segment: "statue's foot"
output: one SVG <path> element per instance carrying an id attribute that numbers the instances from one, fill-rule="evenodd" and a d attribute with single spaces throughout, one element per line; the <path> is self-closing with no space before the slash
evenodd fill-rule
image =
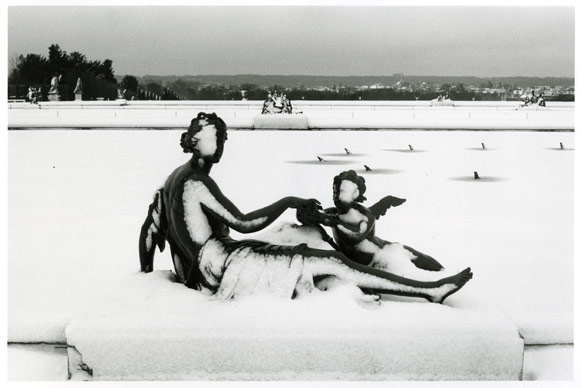
<path id="1" fill-rule="evenodd" d="M 443 303 L 446 298 L 461 289 L 473 276 L 470 266 L 457 274 L 441 280 L 442 285 L 449 284 L 454 286 L 451 290 L 442 296 L 435 296 L 437 297 L 430 296 L 426 298 L 431 302 L 436 303 Z"/>

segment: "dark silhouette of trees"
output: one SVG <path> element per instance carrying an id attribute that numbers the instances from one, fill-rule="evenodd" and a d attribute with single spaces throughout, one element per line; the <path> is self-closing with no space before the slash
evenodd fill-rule
<path id="1" fill-rule="evenodd" d="M 155 94 L 156 95 L 161 96 L 163 93 L 164 89 L 162 85 L 158 83 L 154 82 L 150 82 L 145 85 L 145 89 Z"/>
<path id="2" fill-rule="evenodd" d="M 50 79 L 50 70 L 49 61 L 41 55 L 33 54 L 27 54 L 26 57 L 20 55 L 14 69 L 10 72 L 8 80 L 9 84 L 27 84 L 31 85 L 47 83 Z"/>
<path id="3" fill-rule="evenodd" d="M 114 97 L 109 95 L 117 83 L 112 66 L 113 62 L 109 59 L 89 61 L 84 54 L 75 51 L 69 54 L 60 48 L 59 44 L 53 44 L 48 49 L 48 58 L 37 54 L 20 55 L 8 78 L 9 86 L 19 86 L 26 88 L 31 85 L 47 89 L 52 77 L 56 75 L 63 75 L 61 82 L 63 99 L 72 98 L 71 83 L 73 89 L 77 79 L 81 78 L 84 85 L 84 91 L 90 94 L 92 84 L 109 83 L 112 87 L 100 86 L 94 91 L 105 98 Z"/>
<path id="4" fill-rule="evenodd" d="M 122 89 L 126 89 L 130 91 L 137 92 L 137 89 L 139 85 L 139 83 L 136 77 L 131 75 L 125 75 L 122 80 L 120 85 Z"/>

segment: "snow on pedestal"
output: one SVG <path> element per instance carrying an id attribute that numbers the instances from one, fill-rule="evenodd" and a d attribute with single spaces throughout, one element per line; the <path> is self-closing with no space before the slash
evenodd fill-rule
<path id="1" fill-rule="evenodd" d="M 149 274 L 142 273 L 129 276 L 117 287 L 102 295 L 83 312 L 78 313 L 66 330 L 68 344 L 74 346 L 80 355 L 84 370 L 91 370 L 93 379 L 100 380 L 427 380 L 517 380 L 521 377 L 524 345 L 515 325 L 495 310 L 456 308 L 440 304 L 387 301 L 380 305 L 361 301 L 359 289 L 343 286 L 324 292 L 316 290 L 311 294 L 292 300 L 275 299 L 259 296 L 238 301 L 220 302 L 173 281 L 174 275 L 169 271 L 155 271 Z M 80 376 L 74 373 L 81 361 L 77 360 L 70 368 L 74 379 Z"/>
<path id="2" fill-rule="evenodd" d="M 309 129 L 309 125 L 307 116 L 300 114 L 275 114 L 273 115 L 268 114 L 258 115 L 254 117 L 254 129 L 302 129 L 304 130 Z"/>

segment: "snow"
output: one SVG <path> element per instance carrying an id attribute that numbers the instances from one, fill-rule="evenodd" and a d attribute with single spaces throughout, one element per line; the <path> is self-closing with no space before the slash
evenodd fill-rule
<path id="1" fill-rule="evenodd" d="M 255 116 L 253 120 L 253 127 L 256 129 L 308 129 L 309 127 L 308 117 L 306 115 L 298 114 L 281 114 L 273 115 L 265 114 Z"/>
<path id="2" fill-rule="evenodd" d="M 8 361 L 8 381 L 21 381 L 21 385 L 25 381 L 63 381 L 67 379 L 67 365 L 68 361 L 66 349 L 53 345 L 10 344 L 7 349 Z M 551 387 L 570 386 L 571 382 L 564 386 L 563 382 L 573 380 L 573 345 L 554 345 L 552 346 L 525 346 L 523 372 L 523 380 L 534 386 L 538 386 L 539 381 L 551 381 Z M 449 381 L 436 386 L 454 386 L 453 382 Z M 461 386 L 466 386 L 466 382 L 457 383 Z M 365 383 L 358 381 L 358 387 Z M 434 386 L 435 382 L 429 382 L 430 386 Z M 412 386 L 421 386 L 419 382 Z M 495 386 L 502 385 L 496 381 Z M 71 382 L 66 382 L 69 387 Z M 204 384 L 202 381 L 196 384 Z M 407 383 L 408 387 L 413 383 Z M 532 381 L 538 381 L 535 383 L 530 383 Z M 236 385 L 241 386 L 242 382 Z M 520 386 L 527 386 L 525 383 Z"/>
<path id="3" fill-rule="evenodd" d="M 527 381 L 538 380 L 574 380 L 573 348 L 569 346 L 559 345 L 553 345 L 551 346 L 532 346 L 528 347 L 524 357 L 524 367 L 523 380 Z"/>
<path id="4" fill-rule="evenodd" d="M 67 380 L 68 370 L 66 355 L 66 347 L 51 345 L 32 345 L 12 344 L 8 346 L 8 373 L 7 377 L 8 381 L 52 381 Z"/>
<path id="5" fill-rule="evenodd" d="M 363 132 L 334 131 L 312 132 L 231 131 L 222 162 L 211 173 L 225 194 L 243 211 L 251 211 L 289 195 L 320 199 L 324 208 L 332 205 L 332 178 L 343 170 L 354 169 L 366 178 L 368 202 L 373 203 L 389 193 L 408 200 L 376 222 L 378 237 L 401 242 L 433 256 L 448 268 L 472 267 L 474 278 L 459 292 L 451 296 L 443 307 L 423 303 L 390 303 L 396 310 L 420 306 L 424 309 L 454 307 L 462 310 L 497 308 L 517 326 L 526 343 L 573 343 L 573 133 L 523 132 L 465 132 L 385 131 Z M 153 194 L 172 170 L 189 158 L 179 148 L 180 131 L 44 131 L 9 131 L 8 137 L 8 340 L 14 342 L 65 342 L 65 328 L 77 315 L 99 311 L 95 301 L 119 289 L 120 285 L 145 278 L 138 271 L 137 237 Z M 202 296 L 176 283 L 161 283 L 195 304 Z M 173 268 L 168 250 L 156 256 L 155 269 L 165 270 Z M 333 301 L 346 311 L 378 312 L 338 299 Z M 294 214 L 287 211 L 280 221 L 294 222 Z M 473 170 L 489 180 L 472 180 Z M 163 318 L 173 324 L 177 314 L 171 313 Z M 318 163 L 315 155 L 321 155 L 331 163 Z M 340 155 L 347 146 L 354 155 Z M 370 165 L 374 171 L 366 173 L 362 164 Z M 480 142 L 487 144 L 487 150 L 481 150 Z M 142 299 L 135 307 L 148 305 Z M 559 142 L 563 142 L 566 150 L 559 150 Z M 149 298 L 157 298 L 153 289 Z"/>
<path id="6" fill-rule="evenodd" d="M 206 120 L 202 120 L 199 125 L 205 125 L 202 130 L 197 133 L 193 136 L 192 142 L 198 143 L 199 151 L 200 149 L 201 156 L 208 156 L 212 155 L 216 152 L 217 146 L 216 140 L 217 136 L 217 128 L 213 125 L 208 126 Z"/>

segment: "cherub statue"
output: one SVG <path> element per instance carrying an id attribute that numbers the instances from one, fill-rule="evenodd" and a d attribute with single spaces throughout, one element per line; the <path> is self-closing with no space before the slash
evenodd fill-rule
<path id="1" fill-rule="evenodd" d="M 319 220 L 321 224 L 332 227 L 334 238 L 338 249 L 350 259 L 358 263 L 394 273 L 406 278 L 421 280 L 433 280 L 441 278 L 444 268 L 437 260 L 408 246 L 384 240 L 375 235 L 375 221 L 384 216 L 389 208 L 399 206 L 404 203 L 405 199 L 387 195 L 369 208 L 362 204 L 366 199 L 364 195 L 366 190 L 365 179 L 352 170 L 341 173 L 333 179 L 333 199 L 335 206 L 327 209 L 320 215 Z M 470 267 L 465 270 L 471 276 Z"/>

